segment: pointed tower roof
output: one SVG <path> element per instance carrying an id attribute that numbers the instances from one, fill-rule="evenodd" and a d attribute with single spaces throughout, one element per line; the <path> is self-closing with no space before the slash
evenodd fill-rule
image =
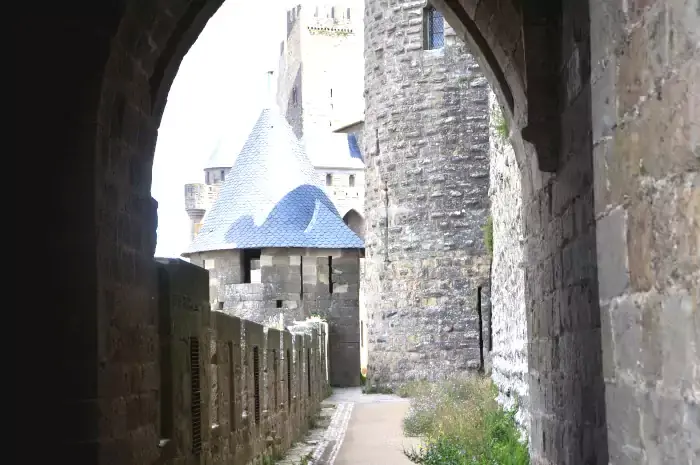
<path id="1" fill-rule="evenodd" d="M 286 120 L 274 109 L 266 108 L 262 112 L 222 186 L 217 200 L 207 214 L 201 229 L 185 254 L 205 251 L 231 249 L 276 247 L 326 248 L 364 248 L 363 241 L 345 225 L 332 202 L 327 196 L 314 168 Z"/>

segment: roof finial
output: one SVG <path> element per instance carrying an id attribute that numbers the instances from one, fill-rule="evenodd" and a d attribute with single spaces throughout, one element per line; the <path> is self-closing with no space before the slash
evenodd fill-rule
<path id="1" fill-rule="evenodd" d="M 266 99 L 264 107 L 268 109 L 272 109 L 275 103 L 275 98 L 273 90 L 273 79 L 274 71 L 270 70 L 271 71 L 267 71 L 267 92 Z"/>

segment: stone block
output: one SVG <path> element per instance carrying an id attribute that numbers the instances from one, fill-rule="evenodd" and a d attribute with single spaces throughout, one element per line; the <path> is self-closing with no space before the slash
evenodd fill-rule
<path id="1" fill-rule="evenodd" d="M 629 284 L 629 274 L 627 250 L 627 212 L 621 207 L 612 211 L 597 221 L 597 235 L 596 248 L 598 268 L 599 294 L 601 301 L 607 301 L 622 294 L 627 288 Z"/>

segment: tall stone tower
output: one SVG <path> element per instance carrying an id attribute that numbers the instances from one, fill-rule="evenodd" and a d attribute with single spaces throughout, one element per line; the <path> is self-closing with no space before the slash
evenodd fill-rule
<path id="1" fill-rule="evenodd" d="M 365 14 L 365 104 L 364 149 L 366 167 L 366 254 L 363 284 L 369 320 L 369 347 L 368 380 L 371 386 L 395 387 L 408 380 L 419 379 L 435 380 L 447 374 L 483 368 L 488 363 L 490 310 L 489 281 L 490 254 L 485 245 L 483 229 L 489 215 L 488 192 L 489 184 L 488 85 L 476 62 L 439 13 L 423 1 L 397 0 L 390 9 L 381 0 L 367 0 Z"/>
<path id="2" fill-rule="evenodd" d="M 348 0 L 324 3 L 311 0 L 303 2 L 287 12 L 287 38 L 281 43 L 277 91 L 278 106 L 300 140 L 334 203 L 342 216 L 364 215 L 364 164 L 359 150 L 352 149 L 357 144 L 355 135 L 334 133 L 334 129 L 350 120 L 362 118 L 363 104 L 363 5 L 362 0 Z"/>

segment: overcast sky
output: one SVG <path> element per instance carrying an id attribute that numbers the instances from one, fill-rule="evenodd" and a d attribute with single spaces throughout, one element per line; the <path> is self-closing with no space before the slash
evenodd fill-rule
<path id="1" fill-rule="evenodd" d="M 189 220 L 184 208 L 184 183 L 204 181 L 203 166 L 221 138 L 225 138 L 227 146 L 241 148 L 267 97 L 267 71 L 277 69 L 280 43 L 284 38 L 286 21 L 286 0 L 265 0 L 265 22 L 260 22 L 260 3 L 227 0 L 210 21 L 183 61 L 169 93 L 168 101 L 160 127 L 153 169 L 152 195 L 158 202 L 158 222 L 156 256 L 178 257 L 189 244 Z"/>

